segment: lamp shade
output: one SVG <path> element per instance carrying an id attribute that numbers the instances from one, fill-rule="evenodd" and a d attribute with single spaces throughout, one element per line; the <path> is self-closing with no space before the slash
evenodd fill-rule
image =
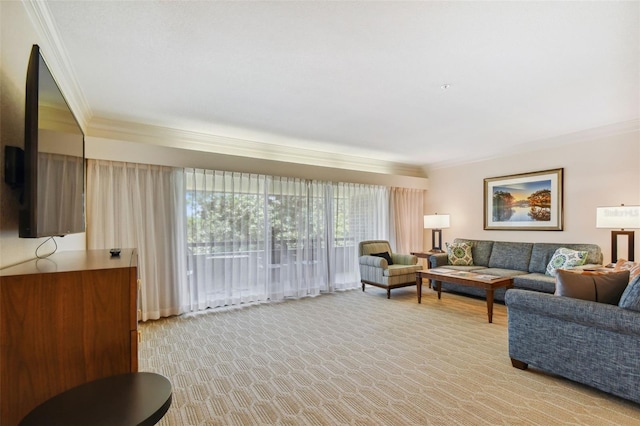
<path id="1" fill-rule="evenodd" d="M 598 207 L 596 214 L 596 228 L 629 229 L 640 228 L 640 206 L 614 206 L 612 207 Z"/>
<path id="2" fill-rule="evenodd" d="M 424 215 L 424 228 L 429 229 L 444 229 L 450 227 L 450 215 L 446 214 L 439 215 L 435 214 L 433 215 Z"/>

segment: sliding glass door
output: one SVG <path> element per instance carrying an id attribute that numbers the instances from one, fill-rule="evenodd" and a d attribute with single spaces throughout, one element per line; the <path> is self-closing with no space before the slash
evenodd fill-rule
<path id="1" fill-rule="evenodd" d="M 359 240 L 369 238 L 385 238 L 388 233 L 388 196 L 386 188 L 365 185 L 329 183 L 289 178 L 230 172 L 189 169 L 185 171 L 188 260 L 188 292 L 192 310 L 251 302 L 317 295 L 321 292 L 355 287 L 359 284 L 356 247 Z"/>

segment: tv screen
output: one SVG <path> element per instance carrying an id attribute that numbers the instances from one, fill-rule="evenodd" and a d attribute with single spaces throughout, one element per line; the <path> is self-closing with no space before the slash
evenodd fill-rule
<path id="1" fill-rule="evenodd" d="M 24 191 L 19 223 L 19 237 L 32 238 L 55 236 L 62 236 L 73 233 L 85 232 L 84 205 L 84 182 L 85 170 L 84 147 L 84 134 L 41 54 L 38 46 L 34 44 L 29 60 L 26 83 L 24 169 Z"/>

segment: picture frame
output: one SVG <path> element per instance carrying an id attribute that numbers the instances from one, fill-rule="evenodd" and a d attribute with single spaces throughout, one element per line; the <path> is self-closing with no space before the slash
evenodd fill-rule
<path id="1" fill-rule="evenodd" d="M 484 230 L 517 230 L 558 231 L 563 230 L 563 168 L 489 178 L 484 178 Z"/>

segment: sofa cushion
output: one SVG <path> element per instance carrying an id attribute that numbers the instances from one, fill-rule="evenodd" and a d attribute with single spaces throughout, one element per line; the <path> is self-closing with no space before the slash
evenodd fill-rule
<path id="1" fill-rule="evenodd" d="M 418 264 L 418 260 L 417 256 L 409 254 L 390 253 L 391 258 L 394 264 L 409 265 L 414 265 Z"/>
<path id="2" fill-rule="evenodd" d="M 535 243 L 533 247 L 532 252 L 531 258 L 528 270 L 533 273 L 539 273 L 546 274 L 547 267 L 550 261 L 554 254 L 557 249 L 565 246 L 560 244 L 544 243 Z"/>
<path id="3" fill-rule="evenodd" d="M 406 275 L 415 274 L 415 272 L 422 269 L 421 265 L 403 265 L 393 264 L 383 271 L 383 276 L 394 277 L 402 275 Z M 415 275 L 413 275 L 413 279 L 415 279 Z"/>
<path id="4" fill-rule="evenodd" d="M 617 305 L 628 284 L 628 271 L 614 272 L 582 271 L 558 269 L 556 276 L 556 286 L 555 295 L 560 296 L 564 296 L 573 298 Z"/>
<path id="5" fill-rule="evenodd" d="M 586 264 L 601 265 L 602 263 L 602 252 L 600 247 L 595 244 L 588 244 L 570 243 L 566 244 L 558 243 L 534 243 L 531 256 L 531 260 L 528 269 L 529 272 L 546 274 L 546 268 L 557 249 L 562 247 L 579 251 L 585 251 L 588 253 L 587 257 Z"/>
<path id="6" fill-rule="evenodd" d="M 472 252 L 472 248 L 471 244 L 465 243 L 446 243 L 447 253 L 450 266 L 451 265 L 472 266 L 473 264 Z"/>
<path id="7" fill-rule="evenodd" d="M 518 288 L 523 289 L 536 291 L 553 294 L 555 290 L 555 277 L 548 276 L 543 273 L 531 273 L 524 275 L 519 275 L 514 277 L 514 288 Z"/>
<path id="8" fill-rule="evenodd" d="M 387 252 L 392 253 L 391 247 L 387 241 L 378 240 L 376 241 L 368 241 L 360 243 L 360 251 L 361 249 L 360 255 L 369 255 L 372 253 L 376 253 Z"/>
<path id="9" fill-rule="evenodd" d="M 470 240 L 466 239 L 456 238 L 453 242 L 465 242 L 471 244 L 472 248 L 472 256 L 474 265 L 487 267 L 489 265 L 489 261 L 493 247 L 494 241 L 486 240 Z"/>
<path id="10" fill-rule="evenodd" d="M 507 242 L 498 241 L 494 242 L 488 266 L 491 268 L 509 269 L 523 271 L 528 271 L 533 243 Z"/>
<path id="11" fill-rule="evenodd" d="M 546 270 L 546 274 L 553 277 L 558 269 L 570 269 L 574 267 L 584 265 L 587 258 L 587 251 L 578 251 L 562 247 L 557 249 L 548 264 Z"/>
<path id="12" fill-rule="evenodd" d="M 627 286 L 621 297 L 618 305 L 622 308 L 640 312 L 640 274 L 635 276 Z"/>
<path id="13" fill-rule="evenodd" d="M 525 271 L 521 271 L 508 269 L 496 268 L 484 268 L 479 272 L 483 274 L 504 277 L 513 277 L 526 274 L 528 273 Z M 477 272 L 479 271 L 475 271 L 473 272 Z"/>
<path id="14" fill-rule="evenodd" d="M 387 264 L 390 266 L 394 264 L 389 253 L 389 252 L 384 251 L 386 252 L 376 253 L 372 253 L 369 255 L 377 257 L 381 257 L 387 260 Z"/>

